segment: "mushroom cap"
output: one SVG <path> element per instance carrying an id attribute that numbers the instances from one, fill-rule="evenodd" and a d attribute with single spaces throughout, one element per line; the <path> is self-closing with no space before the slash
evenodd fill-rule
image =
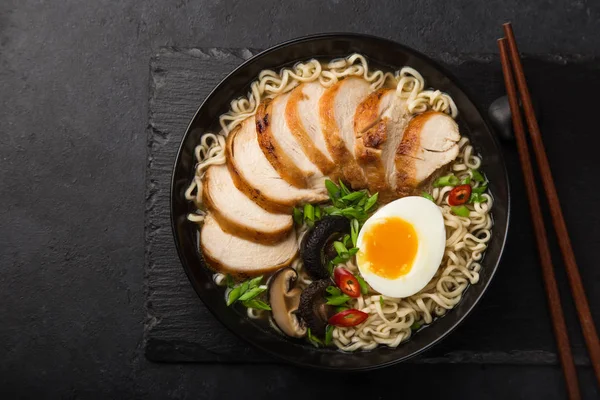
<path id="1" fill-rule="evenodd" d="M 272 311 L 272 317 L 275 323 L 283 333 L 291 337 L 302 337 L 306 335 L 307 330 L 303 323 L 297 317 L 296 312 L 299 306 L 302 289 L 295 287 L 298 276 L 297 272 L 292 268 L 288 267 L 280 270 L 272 277 L 269 283 L 269 300 Z"/>
<path id="2" fill-rule="evenodd" d="M 337 236 L 341 237 L 345 234 L 350 233 L 350 222 L 347 218 L 340 216 L 328 216 L 316 223 L 314 228 L 307 235 L 302 244 L 302 257 L 304 266 L 308 274 L 314 279 L 324 279 L 329 278 L 329 274 L 326 269 L 325 263 L 326 263 L 324 252 L 327 244 L 331 239 Z"/>
<path id="3" fill-rule="evenodd" d="M 320 336 L 324 335 L 328 319 L 332 313 L 333 307 L 326 304 L 327 287 L 333 285 L 330 279 L 322 279 L 311 283 L 302 293 L 298 312 L 306 324 L 313 334 Z"/>

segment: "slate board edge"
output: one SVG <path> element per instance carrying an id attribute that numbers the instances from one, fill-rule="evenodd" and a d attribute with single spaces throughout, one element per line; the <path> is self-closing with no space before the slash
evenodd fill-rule
<path id="1" fill-rule="evenodd" d="M 145 237 L 146 243 L 144 281 L 144 295 L 148 297 L 148 287 L 147 283 L 152 261 L 148 257 L 153 227 L 148 215 L 154 205 L 153 198 L 157 191 L 156 185 L 152 181 L 152 146 L 156 135 L 162 136 L 162 133 L 151 124 L 152 109 L 151 104 L 155 95 L 154 72 L 153 66 L 158 56 L 170 53 L 181 53 L 195 57 L 199 54 L 209 55 L 215 52 L 228 53 L 243 60 L 249 56 L 258 53 L 256 49 L 200 48 L 185 48 L 161 47 L 158 52 L 150 61 L 149 97 L 150 105 L 148 112 L 149 117 L 147 147 L 146 182 Z M 466 352 L 451 352 L 439 357 L 426 358 L 426 355 L 412 360 L 413 363 L 460 363 L 493 364 L 552 365 L 556 365 L 558 361 L 556 355 L 550 352 L 540 351 L 524 351 L 481 353 L 464 351 Z M 158 362 L 202 362 L 181 353 L 182 347 L 194 346 L 194 343 L 175 343 L 151 338 L 149 334 L 153 328 L 160 321 L 160 317 L 153 314 L 145 302 L 146 315 L 144 326 L 143 344 L 147 360 Z M 461 54 L 439 53 L 435 58 L 439 61 L 449 64 L 460 64 L 464 62 L 490 62 L 498 57 L 494 54 Z M 565 64 L 569 62 L 585 62 L 594 58 L 581 55 L 528 55 L 528 58 L 539 59 L 559 64 Z M 209 361 L 204 363 L 222 362 L 245 363 L 233 361 L 228 357 L 217 354 L 205 348 L 206 352 L 211 354 L 215 361 Z M 576 359 L 576 365 L 589 365 L 589 360 L 585 357 Z M 270 363 L 269 359 L 253 361 L 255 362 Z"/>
<path id="2" fill-rule="evenodd" d="M 152 159 L 153 158 L 152 145 L 154 139 L 152 123 L 152 101 L 155 95 L 155 88 L 153 74 L 153 66 L 155 62 L 155 55 L 150 58 L 148 71 L 149 75 L 148 84 L 148 123 L 146 128 L 147 132 L 146 149 L 145 183 L 144 214 L 144 267 L 143 276 L 144 316 L 142 346 L 147 356 L 148 342 L 148 334 L 157 323 L 157 318 L 148 306 L 148 298 L 149 288 L 148 283 L 150 272 L 150 266 L 152 262 L 150 259 L 151 237 L 152 230 L 151 226 L 150 215 L 154 202 L 150 201 L 158 190 L 151 181 Z"/>
<path id="3" fill-rule="evenodd" d="M 522 365 L 553 366 L 558 364 L 557 354 L 545 351 L 486 352 L 456 351 L 447 353 L 443 356 L 427 357 L 426 354 L 408 361 L 405 363 L 418 364 L 478 364 L 501 365 Z M 146 353 L 146 357 L 149 361 L 161 363 L 197 363 L 210 364 L 214 363 L 237 364 L 283 364 L 275 359 L 266 359 L 249 362 L 236 360 L 230 358 L 216 355 L 216 361 L 198 361 L 187 349 L 192 349 L 191 353 L 198 349 L 196 343 L 177 343 L 155 339 L 148 339 L 147 346 L 153 350 Z M 575 356 L 575 362 L 576 366 L 590 366 L 589 359 Z"/>

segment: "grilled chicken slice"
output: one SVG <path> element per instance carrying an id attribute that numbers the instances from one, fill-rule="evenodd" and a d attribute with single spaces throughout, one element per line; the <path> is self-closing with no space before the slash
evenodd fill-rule
<path id="1" fill-rule="evenodd" d="M 274 244 L 261 244 L 238 237 L 224 231 L 210 213 L 206 217 L 200 233 L 200 245 L 203 255 L 212 269 L 219 272 L 229 274 L 242 279 L 267 273 L 273 272 L 288 265 L 297 253 L 296 233 L 293 229 L 284 239 Z"/>
<path id="2" fill-rule="evenodd" d="M 335 163 L 341 167 L 343 178 L 355 189 L 366 188 L 366 178 L 362 169 L 358 164 L 354 156 L 354 143 L 355 139 L 354 126 L 354 117 L 356 109 L 371 91 L 369 83 L 362 78 L 350 77 L 342 80 L 326 90 L 319 101 L 319 111 L 322 129 L 325 136 L 327 147 Z"/>
<path id="3" fill-rule="evenodd" d="M 286 107 L 291 93 L 279 95 L 272 100 L 263 101 L 260 105 L 255 116 L 259 144 L 265 156 L 281 177 L 290 184 L 300 188 L 307 188 L 324 186 L 324 177 L 320 170 L 308 158 L 299 142 L 288 126 L 286 119 Z"/>
<path id="4" fill-rule="evenodd" d="M 431 111 L 418 115 L 411 119 L 406 128 L 401 142 L 396 151 L 395 162 L 397 173 L 396 178 L 397 192 L 401 193 L 415 187 L 440 168 L 452 161 L 458 156 L 459 150 L 458 142 L 460 138 L 458 126 L 454 120 L 445 113 Z"/>
<path id="5" fill-rule="evenodd" d="M 380 89 L 370 94 L 357 108 L 354 117 L 355 144 L 354 153 L 357 161 L 363 170 L 367 181 L 368 190 L 372 193 L 379 193 L 379 201 L 386 202 L 392 200 L 394 191 L 390 185 L 389 176 L 394 174 L 395 168 L 393 161 L 395 154 L 395 150 L 399 142 L 390 137 L 387 130 L 391 128 L 391 115 L 388 111 L 394 99 L 395 89 Z M 393 169 L 388 175 L 386 169 L 386 160 L 391 157 L 392 161 L 391 165 Z"/>
<path id="6" fill-rule="evenodd" d="M 227 141 L 227 162 L 234 184 L 238 189 L 264 209 L 273 212 L 290 212 L 293 206 L 297 204 L 321 202 L 328 199 L 327 191 L 324 186 L 314 189 L 300 189 L 293 186 L 283 180 L 264 155 L 259 145 L 256 130 L 255 118 L 247 118 L 240 127 L 229 134 Z"/>
<path id="7" fill-rule="evenodd" d="M 237 189 L 226 165 L 213 165 L 207 170 L 203 180 L 203 202 L 224 231 L 245 239 L 267 244 L 279 241 L 288 235 L 293 226 L 292 216 L 285 214 L 270 213 L 259 206 L 243 193 Z"/>
<path id="8" fill-rule="evenodd" d="M 306 155 L 320 170 L 323 174 L 331 176 L 336 166 L 326 144 L 324 135 L 319 118 L 319 101 L 326 89 L 318 82 L 312 82 L 300 85 L 291 92 L 286 108 L 285 113 L 287 125 Z"/>

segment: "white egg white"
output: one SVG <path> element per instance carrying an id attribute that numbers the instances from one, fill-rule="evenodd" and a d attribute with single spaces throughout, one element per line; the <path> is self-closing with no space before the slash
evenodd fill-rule
<path id="1" fill-rule="evenodd" d="M 357 257 L 358 265 L 361 274 L 373 289 L 386 296 L 396 298 L 402 298 L 410 296 L 420 291 L 432 279 L 439 267 L 443 257 L 445 249 L 446 235 L 443 217 L 441 212 L 437 205 L 428 199 L 418 196 L 411 196 L 396 200 L 382 207 L 365 222 L 358 236 L 357 245 L 361 251 L 365 248 L 363 240 L 365 234 L 375 224 L 386 218 L 399 217 L 412 225 L 418 235 L 418 248 L 410 271 L 406 274 L 395 279 L 388 279 L 375 274 L 370 270 L 365 262 L 361 263 L 361 259 L 368 259 L 368 254 L 364 254 L 364 257 Z M 402 251 L 401 245 L 399 245 L 398 252 Z"/>

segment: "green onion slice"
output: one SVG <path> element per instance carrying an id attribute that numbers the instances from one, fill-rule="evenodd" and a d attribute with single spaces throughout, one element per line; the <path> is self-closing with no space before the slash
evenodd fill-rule
<path id="1" fill-rule="evenodd" d="M 485 182 L 486 180 L 484 176 L 477 170 L 475 169 L 471 169 L 472 178 L 477 182 Z"/>
<path id="2" fill-rule="evenodd" d="M 364 207 L 364 211 L 367 212 L 375 205 L 378 199 L 378 193 L 376 193 L 370 197 L 369 198 L 366 203 Z"/>
<path id="3" fill-rule="evenodd" d="M 467 217 L 470 215 L 470 211 L 466 206 L 462 205 L 461 206 L 457 206 L 451 207 L 452 212 L 456 215 L 462 217 Z"/>
<path id="4" fill-rule="evenodd" d="M 431 201 L 434 201 L 434 199 L 432 195 L 428 193 L 424 192 L 422 192 L 421 196 Z"/>
<path id="5" fill-rule="evenodd" d="M 459 181 L 457 177 L 452 174 L 449 175 L 440 177 L 434 182 L 433 186 L 436 187 L 455 186 L 459 184 Z"/>
<path id="6" fill-rule="evenodd" d="M 359 283 L 359 285 L 361 289 L 361 293 L 364 295 L 368 293 L 368 286 L 366 282 L 363 277 L 359 274 L 355 274 L 355 276 Z"/>

